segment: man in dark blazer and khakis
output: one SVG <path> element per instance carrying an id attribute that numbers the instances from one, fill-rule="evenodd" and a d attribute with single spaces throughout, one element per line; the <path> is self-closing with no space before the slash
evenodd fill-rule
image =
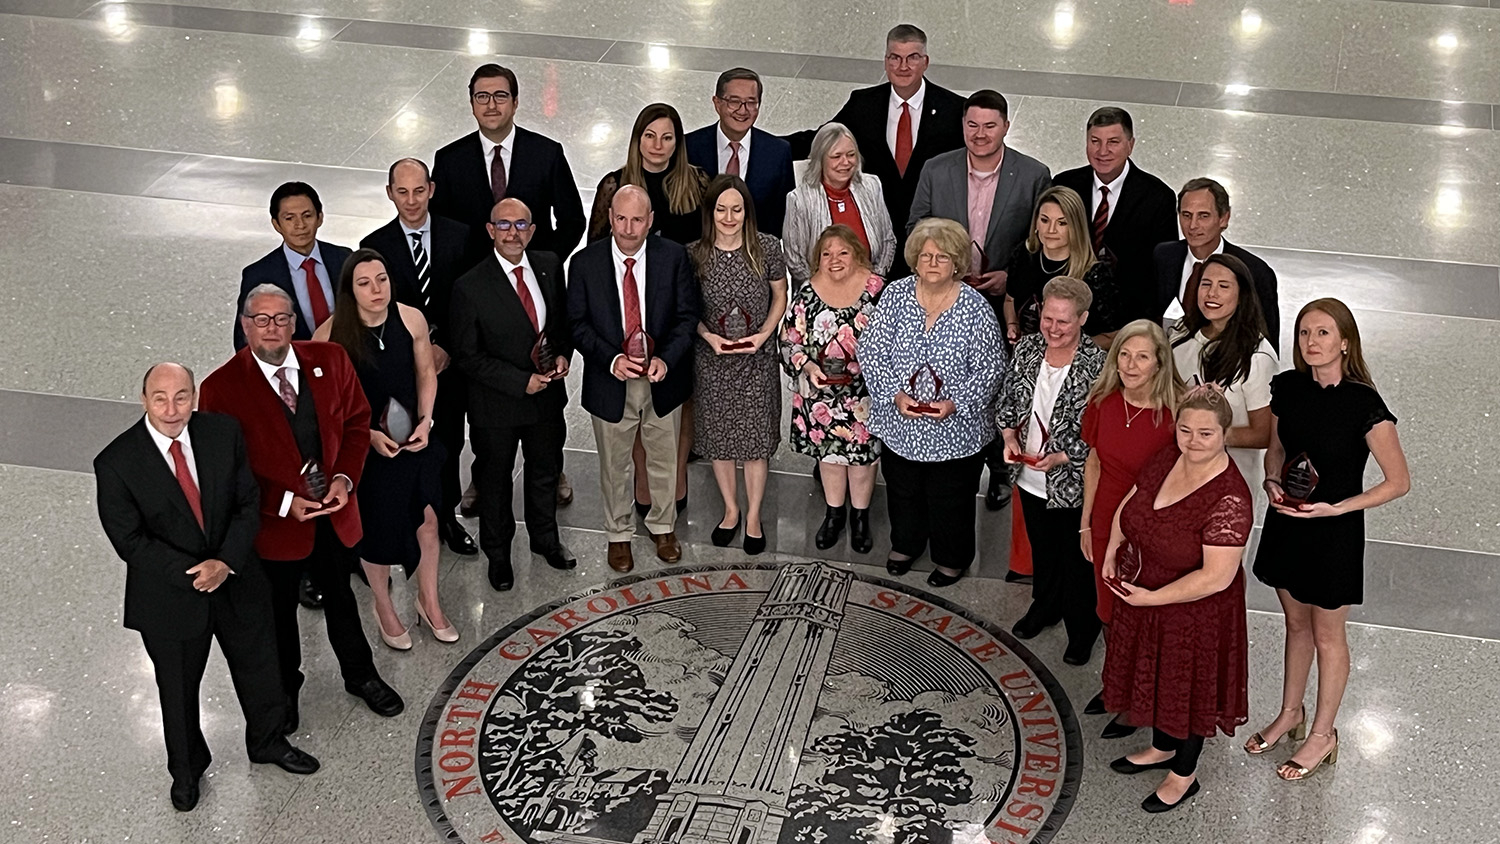
<path id="1" fill-rule="evenodd" d="M 489 254 L 455 283 L 449 325 L 454 360 L 468 377 L 480 520 L 480 546 L 488 559 L 491 587 L 501 591 L 512 589 L 511 546 L 516 530 L 512 506 L 514 464 L 518 445 L 523 455 L 523 512 L 531 549 L 555 569 L 567 570 L 576 567 L 576 560 L 562 547 L 556 517 L 556 490 L 567 432 L 563 413 L 568 400 L 564 379 L 568 375 L 572 344 L 561 262 L 548 250 L 526 251 L 534 229 L 529 209 L 518 199 L 506 198 L 494 206 L 488 230 L 493 240 Z"/>
<path id="2" fill-rule="evenodd" d="M 614 195 L 610 208 L 612 237 L 591 243 L 574 256 L 569 265 L 568 308 L 575 346 L 585 361 L 581 403 L 591 415 L 601 467 L 601 483 L 609 566 L 620 573 L 632 570 L 633 488 L 628 481 L 636 435 L 643 444 L 652 505 L 644 520 L 661 560 L 671 565 L 682 557 L 675 533 L 677 456 L 681 405 L 693 391 L 693 342 L 701 311 L 698 288 L 688 254 L 682 246 L 651 235 L 652 215 L 648 194 L 638 186 L 624 186 Z M 636 349 L 628 340 L 642 336 L 649 342 Z"/>
<path id="3" fill-rule="evenodd" d="M 277 668 L 269 585 L 254 548 L 260 497 L 239 425 L 232 418 L 193 411 L 196 394 L 192 373 L 180 364 L 162 363 L 149 369 L 142 383 L 143 418 L 104 448 L 94 460 L 99 517 L 110 542 L 126 565 L 124 627 L 139 631 L 153 664 L 160 699 L 173 807 L 188 812 L 199 802 L 199 782 L 212 758 L 199 723 L 199 690 L 213 639 L 218 638 L 245 717 L 247 753 L 252 762 L 273 763 L 294 774 L 310 774 L 320 767 L 315 758 L 291 746 L 283 735 L 286 702 Z"/>

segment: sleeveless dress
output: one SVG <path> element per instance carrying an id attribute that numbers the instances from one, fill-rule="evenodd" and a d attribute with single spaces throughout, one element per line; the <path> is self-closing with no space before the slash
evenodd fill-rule
<path id="1" fill-rule="evenodd" d="M 440 472 L 446 455 L 442 445 L 429 436 L 427 447 L 417 452 L 402 451 L 390 459 L 370 449 L 359 488 L 358 503 L 365 534 L 357 546 L 360 559 L 374 564 L 405 567 L 408 579 L 415 571 L 421 556 L 415 532 L 424 520 L 424 509 L 430 505 L 438 513 L 441 509 Z M 366 330 L 366 359 L 356 364 L 357 374 L 371 407 L 371 431 L 381 430 L 381 420 L 390 399 L 396 398 L 417 421 L 418 408 L 413 341 L 399 313 L 397 304 L 392 302 L 382 331 L 379 327 Z"/>

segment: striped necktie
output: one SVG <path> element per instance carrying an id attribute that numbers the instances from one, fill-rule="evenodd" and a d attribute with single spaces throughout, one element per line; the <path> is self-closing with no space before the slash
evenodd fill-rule
<path id="1" fill-rule="evenodd" d="M 430 262 L 427 254 L 422 244 L 422 232 L 411 232 L 410 236 L 412 241 L 412 250 L 423 308 L 425 309 L 431 303 L 431 296 L 429 290 L 431 280 L 430 273 Z"/>

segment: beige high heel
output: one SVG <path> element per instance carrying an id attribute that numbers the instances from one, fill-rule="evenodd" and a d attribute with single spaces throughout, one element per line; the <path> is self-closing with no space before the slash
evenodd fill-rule
<path id="1" fill-rule="evenodd" d="M 388 634 L 380 623 L 377 614 L 377 626 L 382 640 L 386 646 L 398 651 L 406 651 L 411 649 L 413 645 L 411 637 L 408 630 L 403 629 L 401 633 L 395 637 Z"/>
<path id="2" fill-rule="evenodd" d="M 1334 745 L 1316 762 L 1310 768 L 1292 764 L 1290 760 L 1278 768 L 1278 776 L 1286 781 L 1300 781 L 1308 778 L 1325 763 L 1331 766 L 1337 764 L 1339 747 L 1338 740 L 1338 732 L 1336 727 L 1332 734 L 1320 734 L 1313 732 L 1309 735 L 1325 738 L 1333 738 Z"/>
<path id="3" fill-rule="evenodd" d="M 422 608 L 419 597 L 415 603 L 416 610 L 419 618 L 419 624 L 425 624 L 431 631 L 436 640 L 446 643 L 453 643 L 459 641 L 460 635 L 456 628 L 451 626 L 440 628 L 434 626 Z"/>
<path id="4" fill-rule="evenodd" d="M 1267 742 L 1260 732 L 1254 733 L 1243 747 L 1246 753 L 1250 755 L 1262 755 L 1280 744 L 1282 740 L 1288 736 L 1294 741 L 1301 741 L 1305 739 L 1308 733 L 1305 704 L 1296 708 L 1302 710 L 1302 717 L 1298 724 L 1273 742 Z M 1296 711 L 1292 708 L 1282 709 L 1282 713 Z"/>

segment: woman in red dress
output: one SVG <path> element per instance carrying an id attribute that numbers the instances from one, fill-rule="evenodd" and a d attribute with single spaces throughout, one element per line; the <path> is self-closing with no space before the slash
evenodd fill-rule
<path id="1" fill-rule="evenodd" d="M 1240 562 L 1252 528 L 1252 498 L 1246 482 L 1225 450 L 1225 434 L 1233 419 L 1229 403 L 1212 385 L 1191 391 L 1177 407 L 1176 446 L 1166 448 L 1147 462 L 1114 520 L 1103 568 L 1104 579 L 1115 595 L 1109 645 L 1103 672 L 1105 706 L 1131 724 L 1153 727 L 1152 746 L 1112 761 L 1112 770 L 1126 774 L 1167 769 L 1166 777 L 1141 805 L 1146 812 L 1167 812 L 1197 793 L 1196 764 L 1206 738 L 1221 730 L 1230 735 L 1248 719 L 1245 577 Z"/>
<path id="2" fill-rule="evenodd" d="M 1085 558 L 1093 564 L 1096 576 L 1097 614 L 1108 630 L 1115 595 L 1104 584 L 1101 573 L 1115 513 L 1146 461 L 1174 441 L 1173 409 L 1184 386 L 1175 372 L 1171 348 L 1163 328 L 1148 319 L 1128 323 L 1117 333 L 1099 379 L 1094 383 L 1082 421 L 1082 438 L 1091 449 L 1085 464 L 1080 544 Z M 1117 738 L 1131 735 L 1136 728 L 1117 720 L 1104 727 L 1103 738 Z M 1105 714 L 1101 692 L 1085 707 L 1085 714 Z"/>

